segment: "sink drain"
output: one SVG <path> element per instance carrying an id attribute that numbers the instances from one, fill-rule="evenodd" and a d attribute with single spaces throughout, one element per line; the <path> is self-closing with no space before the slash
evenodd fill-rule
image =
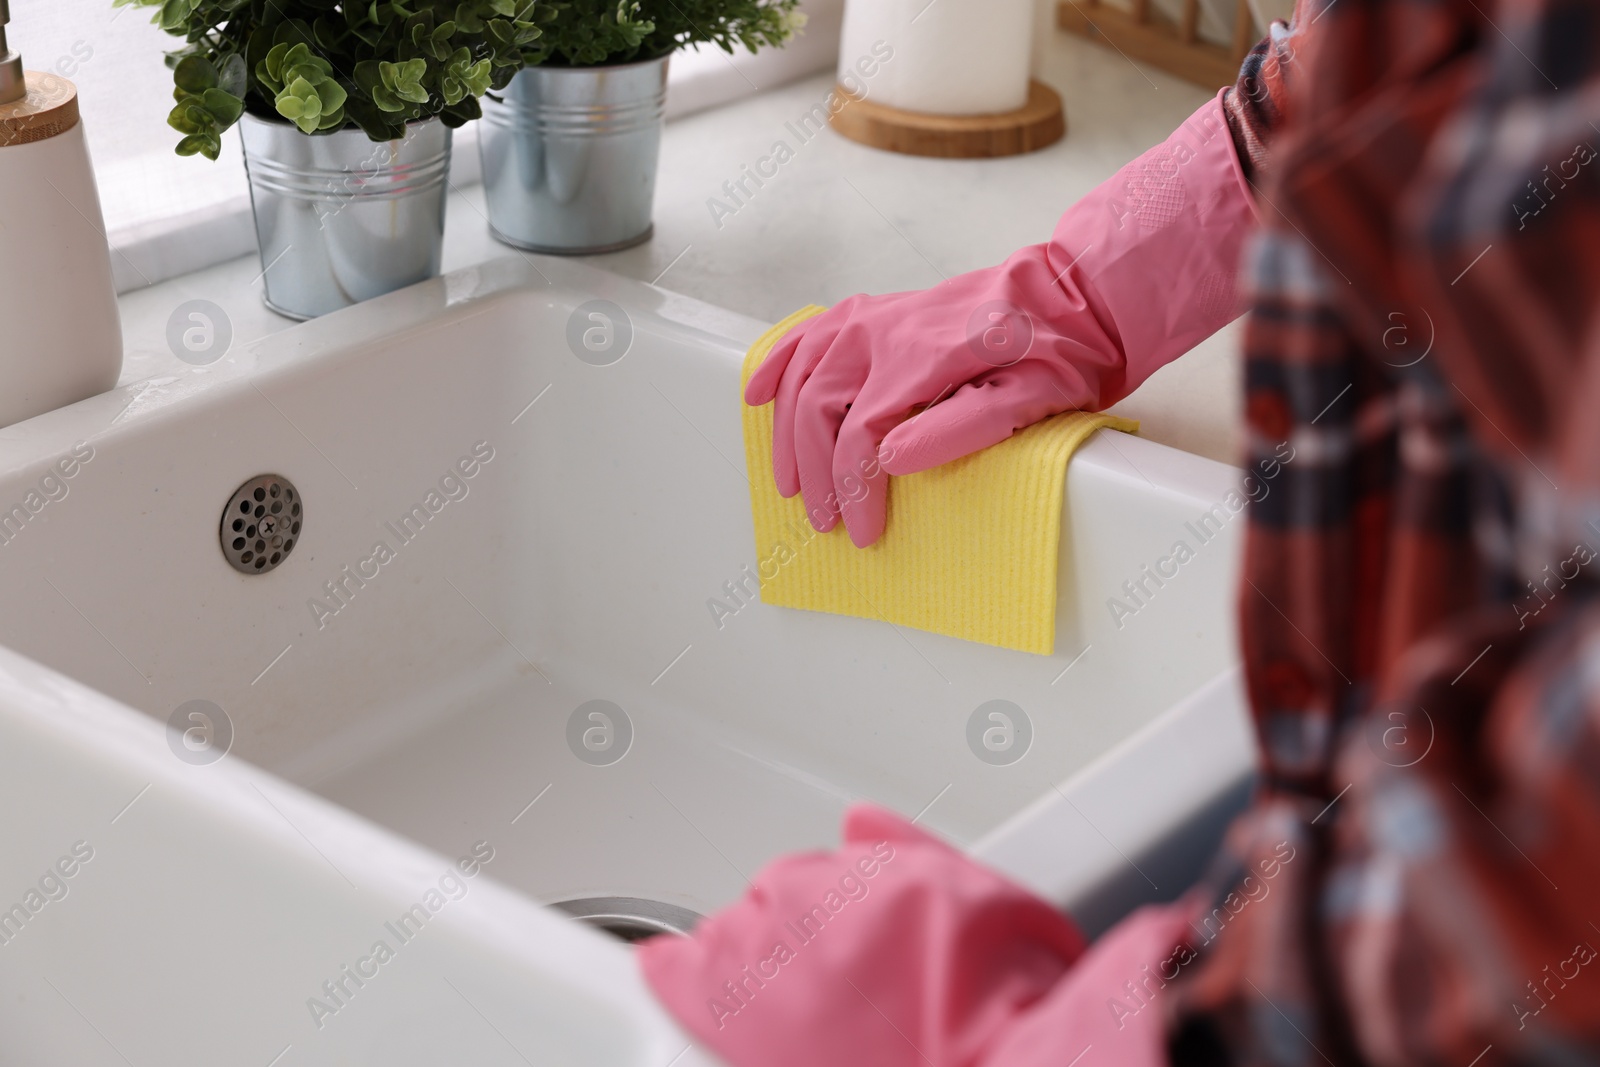
<path id="1" fill-rule="evenodd" d="M 291 482 L 279 475 L 267 474 L 250 479 L 237 489 L 223 512 L 219 533 L 223 553 L 232 567 L 245 574 L 264 574 L 280 565 L 293 549 L 299 537 L 303 519 L 301 498 Z"/>
<path id="2" fill-rule="evenodd" d="M 625 942 L 633 943 L 664 933 L 687 934 L 702 917 L 693 911 L 663 902 L 631 897 L 591 897 L 555 903 L 552 907 L 583 923 L 594 926 Z"/>

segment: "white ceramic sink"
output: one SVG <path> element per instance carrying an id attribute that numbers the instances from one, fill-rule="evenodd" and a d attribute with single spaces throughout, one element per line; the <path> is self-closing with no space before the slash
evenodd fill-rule
<path id="1" fill-rule="evenodd" d="M 0 432 L 0 509 L 1 580 L 0 799 L 0 904 L 29 911 L 0 951 L 0 1059 L 19 1062 L 668 1064 L 688 1043 L 648 998 L 623 945 L 540 906 L 601 895 L 646 898 L 703 913 L 734 898 L 759 866 L 782 851 L 833 844 L 841 810 L 865 798 L 912 815 L 1060 902 L 1095 931 L 1141 900 L 1173 895 L 1194 875 L 1249 772 L 1230 619 L 1241 517 L 1225 507 L 1237 471 L 1138 439 L 1100 433 L 1069 468 L 1056 655 L 1034 657 L 860 620 L 746 604 L 719 623 L 708 605 L 755 564 L 738 406 L 738 361 L 765 324 L 568 262 L 528 257 L 461 272 L 286 331 L 179 376 L 135 384 Z M 223 559 L 218 520 L 236 486 L 264 472 L 289 478 L 304 501 L 303 532 L 282 567 L 244 576 Z M 361 964 L 394 921 L 475 848 L 494 854 L 390 961 Z M 968 747 L 969 718 L 994 699 L 1023 708 L 1034 733 L 1023 759 L 995 766 Z M 233 733 L 227 757 L 206 763 L 165 727 L 192 700 L 220 707 Z M 608 721 L 569 722 L 591 700 L 620 707 L 633 738 L 617 762 L 568 740 Z M 80 840 L 95 852 L 37 912 L 26 907 L 28 889 Z M 1159 588 L 1144 575 L 1182 539 L 1196 550 Z M 1144 583 L 1143 607 L 1117 619 L 1107 604 L 1128 581 Z M 1212 509 L 1215 531 L 1203 545 L 1192 526 Z M 360 987 L 340 976 L 345 965 L 374 970 Z"/>

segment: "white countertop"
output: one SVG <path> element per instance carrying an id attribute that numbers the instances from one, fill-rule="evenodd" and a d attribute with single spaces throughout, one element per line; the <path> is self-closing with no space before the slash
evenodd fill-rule
<path id="1" fill-rule="evenodd" d="M 1207 98 L 1205 91 L 1124 59 L 1114 52 L 1053 31 L 1041 42 L 1036 76 L 1063 93 L 1069 124 L 1066 139 L 1040 152 L 1001 160 L 955 161 L 902 156 L 859 146 L 828 131 L 801 144 L 785 126 L 825 98 L 833 78 L 824 74 L 668 123 L 663 143 L 652 242 L 623 252 L 587 258 L 597 266 L 766 320 L 775 320 L 808 303 L 829 304 L 854 293 L 925 288 L 946 276 L 997 263 L 1017 247 L 1045 240 L 1065 208 L 1135 155 L 1162 139 Z M 1236 462 L 1239 437 L 1238 332 L 1236 323 L 1156 375 L 1115 410 L 1144 421 L 1144 436 L 1227 462 Z M 214 301 L 229 315 L 237 345 L 293 326 L 260 303 L 260 261 L 250 256 L 123 295 L 124 384 L 186 368 L 167 349 L 166 323 L 176 305 L 196 297 Z M 481 187 L 469 186 L 451 192 L 442 267 L 451 270 L 519 252 L 495 242 L 487 232 Z M 716 222 L 706 202 L 781 139 L 788 141 L 796 155 L 734 214 Z"/>

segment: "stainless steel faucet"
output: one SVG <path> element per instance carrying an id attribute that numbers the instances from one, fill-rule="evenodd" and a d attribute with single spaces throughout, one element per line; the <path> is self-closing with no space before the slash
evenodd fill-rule
<path id="1" fill-rule="evenodd" d="M 7 0 L 0 0 L 0 104 L 12 103 L 27 96 L 27 90 L 21 56 L 9 49 L 6 41 L 5 26 L 10 20 L 9 4 Z"/>

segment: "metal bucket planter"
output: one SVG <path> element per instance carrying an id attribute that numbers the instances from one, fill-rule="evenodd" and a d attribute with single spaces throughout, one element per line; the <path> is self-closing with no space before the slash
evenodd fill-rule
<path id="1" fill-rule="evenodd" d="M 653 199 L 667 84 L 667 57 L 631 64 L 582 68 L 537 67 L 522 69 L 497 99 L 485 97 L 479 143 L 490 226 L 495 238 L 516 247 L 545 253 L 577 254 L 613 251 L 641 243 L 651 237 Z"/>
<path id="2" fill-rule="evenodd" d="M 437 119 L 413 123 L 402 140 L 374 143 L 359 128 L 306 136 L 290 123 L 245 114 L 240 123 L 268 307 L 290 317 L 305 320 L 435 276 L 440 270 L 452 132 Z"/>

